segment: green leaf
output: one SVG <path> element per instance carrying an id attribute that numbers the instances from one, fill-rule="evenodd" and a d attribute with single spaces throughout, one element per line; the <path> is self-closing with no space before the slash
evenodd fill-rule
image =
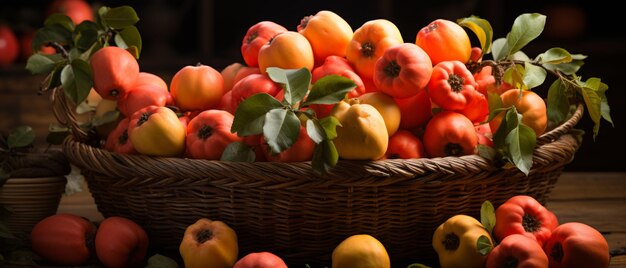
<path id="1" fill-rule="evenodd" d="M 263 134 L 267 142 L 273 153 L 279 153 L 291 147 L 296 141 L 300 132 L 300 121 L 294 112 L 286 109 L 273 109 L 268 112 L 265 117 L 265 122 L 263 126 Z"/>
<path id="2" fill-rule="evenodd" d="M 511 131 L 507 136 L 505 142 L 510 145 L 508 152 L 510 155 L 512 161 L 518 169 L 527 175 L 529 173 L 533 163 L 533 153 L 536 143 L 536 136 L 533 129 L 519 122 L 517 127 L 512 129 Z"/>
<path id="3" fill-rule="evenodd" d="M 479 157 L 480 156 L 493 162 L 496 159 L 497 153 L 495 149 L 489 146 L 482 144 L 478 144 L 477 149 Z"/>
<path id="4" fill-rule="evenodd" d="M 81 51 L 86 51 L 92 47 L 98 40 L 98 32 L 99 30 L 98 25 L 91 21 L 84 21 L 78 25 L 74 34 L 73 40 L 76 47 Z"/>
<path id="5" fill-rule="evenodd" d="M 63 27 L 54 23 L 53 25 L 45 26 L 36 31 L 33 38 L 31 46 L 32 46 L 32 51 L 39 51 L 41 47 L 50 43 L 55 42 L 61 45 L 68 44 L 72 41 L 72 33 Z"/>
<path id="6" fill-rule="evenodd" d="M 557 64 L 571 62 L 573 59 L 571 54 L 566 50 L 565 49 L 556 47 L 557 48 L 551 48 L 549 49 L 545 52 L 537 56 L 537 59 L 539 63 Z"/>
<path id="7" fill-rule="evenodd" d="M 477 240 L 477 244 L 476 244 L 479 254 L 483 255 L 481 256 L 486 256 L 490 253 L 493 248 L 493 246 L 490 239 L 486 236 L 485 235 L 481 235 Z"/>
<path id="8" fill-rule="evenodd" d="M 508 145 L 505 140 L 508 135 L 512 130 L 512 129 L 517 127 L 519 120 L 517 117 L 517 112 L 514 105 L 510 107 L 508 109 L 507 107 L 505 115 L 502 118 L 500 125 L 496 131 L 493 135 L 494 148 L 502 150 L 506 152 L 509 150 Z"/>
<path id="9" fill-rule="evenodd" d="M 481 223 L 487 230 L 489 234 L 491 234 L 496 223 L 495 211 L 494 207 L 490 201 L 486 200 L 487 201 L 484 201 L 481 207 L 480 213 Z"/>
<path id="10" fill-rule="evenodd" d="M 575 60 L 583 60 L 587 58 L 587 56 L 582 54 L 571 54 L 572 59 Z"/>
<path id="11" fill-rule="evenodd" d="M 69 32 L 73 32 L 75 28 L 75 26 L 71 19 L 66 15 L 61 13 L 55 13 L 50 15 L 49 15 L 44 22 L 44 26 L 49 26 L 56 25 L 60 26 L 64 28 Z"/>
<path id="12" fill-rule="evenodd" d="M 609 115 L 610 110 L 607 103 L 605 93 L 608 88 L 609 87 L 605 84 L 598 78 L 593 77 L 584 82 L 577 80 L 578 85 L 580 86 L 579 93 L 582 95 L 586 105 L 587 110 L 591 118 L 594 123 L 593 132 L 594 133 L 593 137 L 595 138 L 599 132 L 601 118 L 607 118 L 611 119 L 610 114 Z M 603 109 L 603 101 L 605 104 Z M 603 114 L 603 110 L 607 114 Z M 608 122 L 612 122 L 612 120 Z"/>
<path id="13" fill-rule="evenodd" d="M 528 88 L 526 89 L 531 89 L 541 85 L 545 80 L 547 74 L 546 70 L 540 67 L 525 61 L 525 65 L 523 79 L 523 84 Z"/>
<path id="14" fill-rule="evenodd" d="M 491 51 L 491 47 L 493 35 L 493 31 L 492 27 L 488 21 L 479 17 L 473 15 L 469 17 L 457 20 L 457 23 L 462 26 L 468 28 L 474 32 L 479 40 L 480 44 L 481 44 L 482 54 L 486 54 Z"/>
<path id="15" fill-rule="evenodd" d="M 273 81 L 284 85 L 285 94 L 284 95 L 284 99 L 289 105 L 293 105 L 301 101 L 305 96 L 309 88 L 311 80 L 311 75 L 310 71 L 306 68 L 286 70 L 284 69 L 273 67 L 267 68 L 268 75 Z"/>
<path id="16" fill-rule="evenodd" d="M 137 50 L 134 55 L 138 60 L 142 49 L 142 40 L 140 34 L 138 30 L 135 26 L 131 26 L 126 28 L 116 34 L 114 39 L 117 46 L 124 49 L 127 49 L 134 46 Z"/>
<path id="17" fill-rule="evenodd" d="M 502 60 L 506 58 L 508 54 L 508 47 L 506 38 L 499 38 L 495 40 L 494 40 L 492 44 L 491 49 L 493 57 L 493 59 L 497 61 Z"/>
<path id="18" fill-rule="evenodd" d="M 339 158 L 338 153 L 334 144 L 331 140 L 325 140 L 315 146 L 314 153 L 312 159 L 312 166 L 315 171 L 321 174 L 325 174 L 329 172 L 337 163 Z"/>
<path id="19" fill-rule="evenodd" d="M 235 112 L 235 115 L 231 129 L 232 134 L 236 132 L 239 137 L 259 134 L 263 132 L 263 126 L 265 122 L 265 115 L 271 110 L 279 108 L 283 108 L 283 105 L 277 100 L 267 93 L 258 93 L 249 97 L 239 104 Z"/>
<path id="20" fill-rule="evenodd" d="M 155 254 L 149 258 L 145 267 L 143 268 L 177 268 L 179 267 L 177 263 L 172 259 L 168 257 L 159 254 Z"/>
<path id="21" fill-rule="evenodd" d="M 522 51 L 518 51 L 510 55 L 508 59 L 515 60 L 519 61 L 530 62 L 531 60 L 528 55 L 527 55 Z"/>
<path id="22" fill-rule="evenodd" d="M 319 104 L 335 104 L 339 102 L 345 98 L 346 94 L 355 88 L 356 84 L 351 79 L 344 77 L 336 75 L 328 75 L 316 81 L 316 82 L 312 87 L 306 100 L 302 105 Z"/>
<path id="23" fill-rule="evenodd" d="M 48 73 L 56 67 L 57 63 L 53 58 L 55 57 L 50 56 L 42 55 L 44 54 L 35 53 L 29 57 L 27 61 L 26 68 L 28 70 L 33 74 L 39 74 Z"/>
<path id="24" fill-rule="evenodd" d="M 7 145 L 10 149 L 24 147 L 28 146 L 32 144 L 35 138 L 35 134 L 33 130 L 30 126 L 18 126 L 8 135 L 7 140 Z"/>
<path id="25" fill-rule="evenodd" d="M 488 102 L 489 112 L 490 110 L 489 116 L 487 120 L 488 122 L 490 121 L 501 112 L 506 108 L 502 109 L 503 103 L 501 98 L 499 94 L 492 92 L 488 92 L 488 97 L 487 95 Z"/>
<path id="26" fill-rule="evenodd" d="M 583 60 L 573 59 L 572 61 L 567 63 L 553 64 L 546 63 L 542 64 L 542 66 L 549 70 L 554 72 L 558 71 L 568 75 L 574 75 L 584 64 Z"/>
<path id="27" fill-rule="evenodd" d="M 525 71 L 524 67 L 523 66 L 519 64 L 515 64 L 514 67 L 509 67 L 511 68 L 506 69 L 503 75 L 502 80 L 507 83 L 511 85 L 515 88 L 521 88 L 525 87 L 524 83 L 523 78 Z"/>
<path id="28" fill-rule="evenodd" d="M 557 126 L 566 120 L 569 113 L 569 109 L 570 105 L 567 96 L 566 87 L 560 79 L 556 79 L 549 88 L 547 98 L 547 114 L 549 125 L 553 126 Z"/>
<path id="29" fill-rule="evenodd" d="M 61 73 L 61 83 L 66 93 L 74 103 L 80 103 L 85 100 L 89 93 L 93 85 L 93 82 L 90 64 L 80 59 L 74 59 L 70 65 L 66 65 L 63 69 Z"/>
<path id="30" fill-rule="evenodd" d="M 317 119 L 311 119 L 306 121 L 306 125 L 307 135 L 317 144 L 321 143 L 322 141 L 326 139 L 326 134 L 324 129 Z"/>
<path id="31" fill-rule="evenodd" d="M 62 65 L 60 64 L 55 67 L 50 75 L 51 76 L 49 81 L 47 85 L 47 88 L 53 88 L 57 87 L 61 85 L 61 75 L 63 68 L 67 65 Z"/>
<path id="32" fill-rule="evenodd" d="M 106 22 L 105 24 L 104 18 L 111 8 L 110 8 L 106 6 L 102 6 L 98 9 L 97 14 L 97 23 L 106 29 L 107 27 Z"/>
<path id="33" fill-rule="evenodd" d="M 337 118 L 333 116 L 328 116 L 326 117 L 325 117 L 320 120 L 319 121 L 321 125 L 324 129 L 326 138 L 329 140 L 334 140 L 337 136 L 336 128 L 337 126 L 341 126 L 341 124 Z"/>
<path id="34" fill-rule="evenodd" d="M 536 13 L 527 13 L 521 15 L 516 18 L 513 24 L 511 31 L 507 34 L 507 38 L 508 54 L 510 55 L 520 50 L 530 42 L 539 36 L 543 30 L 545 25 L 546 16 Z"/>
<path id="35" fill-rule="evenodd" d="M 231 142 L 224 150 L 221 156 L 221 161 L 240 162 L 254 162 L 256 155 L 254 151 L 251 147 L 246 144 L 242 142 Z"/>
<path id="36" fill-rule="evenodd" d="M 135 25 L 139 20 L 137 14 L 133 8 L 129 6 L 121 6 L 119 7 L 111 8 L 107 11 L 104 14 L 100 13 L 105 25 L 115 29 L 123 29 Z"/>

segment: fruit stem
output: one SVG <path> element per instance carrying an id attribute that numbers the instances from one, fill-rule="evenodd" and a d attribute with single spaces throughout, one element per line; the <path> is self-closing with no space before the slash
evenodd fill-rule
<path id="1" fill-rule="evenodd" d="M 384 72 L 390 77 L 398 77 L 401 70 L 401 66 L 395 61 L 390 61 L 389 64 L 384 67 Z"/>
<path id="2" fill-rule="evenodd" d="M 531 233 L 532 233 L 540 229 L 541 225 L 541 221 L 540 223 L 537 218 L 533 215 L 528 214 L 524 214 L 522 218 L 522 225 L 525 231 Z"/>
<path id="3" fill-rule="evenodd" d="M 69 54 L 65 48 L 57 42 L 50 42 L 46 45 L 51 46 L 58 52 L 56 53 L 61 53 L 61 54 L 65 59 L 69 58 Z"/>
<path id="4" fill-rule="evenodd" d="M 361 47 L 361 54 L 365 57 L 369 58 L 373 56 L 374 54 L 375 48 L 373 44 L 369 42 L 365 42 Z"/>
<path id="5" fill-rule="evenodd" d="M 207 229 L 202 229 L 204 230 L 200 230 L 196 235 L 196 241 L 201 244 L 209 240 L 213 237 L 213 234 L 211 230 Z"/>
<path id="6" fill-rule="evenodd" d="M 463 89 L 464 79 L 456 74 L 450 74 L 449 79 L 448 77 L 448 82 L 455 93 L 459 93 Z"/>

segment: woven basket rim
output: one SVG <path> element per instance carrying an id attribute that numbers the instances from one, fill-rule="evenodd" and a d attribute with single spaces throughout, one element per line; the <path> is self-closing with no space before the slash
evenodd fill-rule
<path id="1" fill-rule="evenodd" d="M 423 158 L 417 159 L 392 159 L 369 161 L 341 160 L 328 174 L 320 175 L 313 170 L 310 161 L 286 163 L 276 162 L 230 162 L 200 159 L 192 159 L 180 157 L 158 157 L 142 155 L 128 155 L 111 152 L 101 148 L 94 147 L 83 142 L 70 135 L 64 142 L 63 149 L 70 159 L 94 171 L 120 178 L 137 177 L 149 178 L 170 177 L 182 177 L 192 180 L 206 178 L 218 179 L 225 174 L 234 176 L 264 178 L 278 182 L 288 183 L 293 178 L 301 180 L 305 177 L 312 181 L 327 180 L 338 178 L 351 178 L 344 183 L 351 183 L 366 178 L 412 178 L 417 176 L 441 179 L 455 179 L 483 173 L 494 172 L 500 169 L 488 160 L 476 154 L 457 157 Z M 545 133 L 538 138 L 533 157 L 534 162 L 547 163 L 546 159 L 550 159 L 552 153 L 570 157 L 562 161 L 570 161 L 579 145 L 579 141 L 568 140 L 563 143 L 552 144 L 567 134 L 578 122 L 582 116 L 584 108 L 579 104 L 570 118 L 557 127 Z M 393 182 L 380 180 L 381 186 Z M 256 176 L 244 175 L 253 172 Z M 555 148 L 555 146 L 568 147 L 570 148 Z M 565 149 L 566 153 L 558 152 Z"/>

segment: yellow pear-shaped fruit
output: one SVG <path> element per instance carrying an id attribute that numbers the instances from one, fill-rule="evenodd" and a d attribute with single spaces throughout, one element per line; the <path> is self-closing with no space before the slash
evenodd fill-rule
<path id="1" fill-rule="evenodd" d="M 387 150 L 389 137 L 383 116 L 372 105 L 359 103 L 358 99 L 352 99 L 347 102 L 343 101 L 339 102 L 332 110 L 331 115 L 335 116 L 342 125 L 336 127 L 337 137 L 333 140 L 339 155 L 342 159 L 361 160 L 375 160 L 381 158 Z"/>
<path id="2" fill-rule="evenodd" d="M 382 92 L 369 92 L 358 97 L 360 104 L 367 104 L 371 105 L 379 111 L 385 122 L 385 123 L 389 137 L 396 133 L 400 125 L 401 113 L 400 109 L 394 98 Z"/>
<path id="3" fill-rule="evenodd" d="M 334 250 L 332 254 L 332 268 L 390 268 L 390 259 L 386 250 L 382 243 L 370 235 L 364 234 L 350 236 L 340 243 Z"/>

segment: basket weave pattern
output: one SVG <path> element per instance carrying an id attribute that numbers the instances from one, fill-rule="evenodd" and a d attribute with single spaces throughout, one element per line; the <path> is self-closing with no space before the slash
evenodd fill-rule
<path id="1" fill-rule="evenodd" d="M 566 164 L 571 162 L 580 143 L 569 131 L 580 119 L 583 113 L 582 105 L 578 105 L 576 111 L 568 121 L 538 138 L 533 158 L 533 167 L 528 177 L 515 168 L 497 168 L 487 160 L 477 155 L 426 159 L 366 161 L 340 161 L 330 174 L 319 176 L 313 172 L 310 162 L 292 163 L 274 163 L 266 162 L 244 163 L 115 154 L 89 145 L 89 134 L 77 128 L 72 108 L 60 89 L 52 94 L 55 113 L 61 123 L 72 125 L 73 135 L 64 143 L 63 148 L 69 160 L 82 169 L 99 210 L 106 217 L 116 215 L 130 218 L 145 228 L 149 235 L 151 244 L 159 249 L 176 251 L 186 227 L 201 217 L 224 221 L 237 232 L 241 254 L 255 251 L 270 251 L 282 257 L 289 263 L 328 263 L 334 247 L 349 235 L 363 233 L 371 234 L 383 243 L 393 260 L 415 260 L 436 256 L 431 246 L 432 233 L 436 227 L 452 215 L 463 214 L 478 216 L 482 202 L 489 199 L 496 207 L 514 195 L 527 194 L 544 203 Z"/>

